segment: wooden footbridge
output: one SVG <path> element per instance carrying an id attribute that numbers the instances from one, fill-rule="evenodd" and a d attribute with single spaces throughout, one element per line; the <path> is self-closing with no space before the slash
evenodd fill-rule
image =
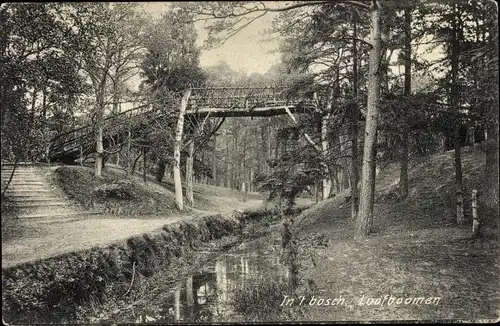
<path id="1" fill-rule="evenodd" d="M 294 92 L 288 87 L 206 87 L 202 88 L 192 88 L 185 112 L 185 116 L 212 117 L 261 117 L 288 114 L 293 118 L 293 113 L 302 113 L 311 112 L 315 107 L 313 94 L 309 94 Z M 140 130 L 142 126 L 166 115 L 178 114 L 180 99 L 175 99 L 172 105 L 160 110 L 149 104 L 140 105 L 134 108 L 106 117 L 104 123 L 103 143 L 105 149 L 116 142 L 117 136 L 127 132 L 131 129 Z M 78 158 L 95 152 L 95 125 L 90 123 L 58 135 L 52 139 L 48 150 L 47 157 L 51 162 L 59 161 L 70 163 Z"/>

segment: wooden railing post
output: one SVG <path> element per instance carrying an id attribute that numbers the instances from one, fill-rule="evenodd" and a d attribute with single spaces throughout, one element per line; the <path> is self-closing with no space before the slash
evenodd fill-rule
<path id="1" fill-rule="evenodd" d="M 478 193 L 476 189 L 472 189 L 472 212 L 473 220 L 472 233 L 474 238 L 478 237 L 479 236 L 480 222 L 478 214 L 478 206 L 477 195 Z"/>

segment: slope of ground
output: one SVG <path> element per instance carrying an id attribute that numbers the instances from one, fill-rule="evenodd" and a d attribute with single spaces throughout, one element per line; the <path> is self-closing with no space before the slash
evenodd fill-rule
<path id="1" fill-rule="evenodd" d="M 470 192 L 474 188 L 482 192 L 485 159 L 482 151 L 476 149 L 463 152 L 463 164 L 467 225 L 459 226 L 455 225 L 453 180 L 454 176 L 453 151 L 442 153 L 433 156 L 410 169 L 410 194 L 406 200 L 398 200 L 397 189 L 399 173 L 397 165 L 390 166 L 377 175 L 376 201 L 374 223 L 374 233 L 362 240 L 353 240 L 354 221 L 350 217 L 350 207 L 344 203 L 344 197 L 340 196 L 324 202 L 304 212 L 297 224 L 298 237 L 303 239 L 312 233 L 322 234 L 330 241 L 328 246 L 307 248 L 313 253 L 309 262 L 303 262 L 302 277 L 307 280 L 314 296 L 325 298 L 345 297 L 345 304 L 337 306 L 314 306 L 305 305 L 300 307 L 302 318 L 309 320 L 435 320 L 458 319 L 467 320 L 498 319 L 500 304 L 497 224 L 491 223 L 486 226 L 481 239 L 471 239 L 470 211 Z M 440 297 L 439 304 L 392 304 L 366 305 L 366 298 L 383 298 L 387 295 L 401 298 Z M 489 216 L 489 222 L 499 218 Z"/>
<path id="2" fill-rule="evenodd" d="M 201 212 L 218 212 L 225 213 L 230 212 L 235 209 L 253 208 L 261 205 L 262 199 L 262 195 L 258 193 L 247 193 L 236 190 L 223 187 L 194 183 L 193 186 L 194 208 L 186 208 L 191 210 Z M 147 174 L 147 186 L 144 183 L 142 174 L 137 173 L 129 178 L 136 184 L 142 185 L 153 191 L 167 195 L 167 202 L 170 202 L 169 206 L 175 207 L 174 195 L 175 189 L 173 181 L 166 178 L 161 182 L 157 182 L 154 176 Z M 115 179 L 127 178 L 124 169 L 118 166 L 109 164 L 107 166 L 107 172 L 113 175 Z M 186 191 L 183 183 L 183 190 L 184 196 Z M 237 208 L 233 205 L 238 202 Z"/>
<path id="3" fill-rule="evenodd" d="M 70 198 L 87 208 L 100 208 L 107 212 L 123 216 L 146 217 L 153 215 L 167 215 L 178 214 L 175 206 L 174 195 L 169 191 L 165 191 L 145 185 L 143 183 L 131 181 L 123 176 L 108 169 L 103 169 L 101 178 L 95 178 L 93 169 L 89 167 L 79 166 L 61 166 L 54 169 L 54 183 L 58 185 Z M 97 191 L 99 189 L 107 189 L 116 189 L 116 193 L 106 195 Z"/>
<path id="4" fill-rule="evenodd" d="M 392 233 L 401 230 L 414 230 L 455 225 L 454 177 L 453 152 L 449 151 L 431 156 L 425 161 L 411 167 L 409 171 L 409 194 L 407 199 L 401 201 L 398 197 L 399 169 L 397 164 L 391 164 L 377 175 L 373 229 L 374 233 Z M 350 217 L 350 205 L 345 204 L 345 197 L 349 195 L 349 189 L 333 198 L 322 202 L 303 213 L 299 219 L 299 224 L 303 232 L 310 232 L 326 230 L 333 232 L 343 226 L 340 236 L 344 238 L 349 238 L 353 236 L 354 222 Z M 480 195 L 484 190 L 484 183 L 485 155 L 480 149 L 468 149 L 462 153 L 462 162 L 465 212 L 468 228 L 471 224 L 471 197 L 472 189 L 477 189 Z M 498 220 L 487 215 L 482 218 L 493 223 Z M 496 230 L 499 224 L 489 224 L 490 230 Z"/>

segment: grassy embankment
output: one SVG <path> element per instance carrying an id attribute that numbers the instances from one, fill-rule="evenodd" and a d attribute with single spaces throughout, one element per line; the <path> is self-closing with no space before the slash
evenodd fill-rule
<path id="1" fill-rule="evenodd" d="M 194 184 L 194 198 L 195 204 L 193 208 L 185 207 L 184 212 L 179 212 L 175 207 L 174 184 L 167 180 L 160 183 L 148 174 L 147 183 L 143 182 L 142 177 L 135 175 L 128 178 L 123 171 L 110 166 L 104 170 L 100 179 L 94 177 L 93 169 L 89 167 L 71 166 L 64 166 L 56 169 L 54 175 L 54 182 L 72 199 L 88 209 L 101 209 L 110 214 L 124 216 L 132 216 L 138 218 L 154 216 L 163 216 L 184 214 L 188 215 L 198 211 L 229 212 L 242 206 L 255 206 L 255 202 L 262 199 L 261 194 L 251 193 L 246 194 L 242 192 L 226 188 L 199 184 Z"/>

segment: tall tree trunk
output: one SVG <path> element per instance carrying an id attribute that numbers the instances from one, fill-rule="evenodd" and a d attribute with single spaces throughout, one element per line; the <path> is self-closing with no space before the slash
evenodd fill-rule
<path id="1" fill-rule="evenodd" d="M 188 150 L 188 156 L 186 159 L 186 199 L 187 205 L 192 207 L 194 206 L 193 185 L 193 175 L 194 153 L 194 140 L 192 140 L 189 145 Z"/>
<path id="2" fill-rule="evenodd" d="M 156 178 L 155 178 L 157 182 L 162 182 L 166 169 L 166 162 L 160 159 L 158 163 L 158 167 L 156 175 Z"/>
<path id="3" fill-rule="evenodd" d="M 47 114 L 47 96 L 46 94 L 47 90 L 45 86 L 42 90 L 42 118 L 43 126 L 45 129 Z"/>
<path id="4" fill-rule="evenodd" d="M 498 93 L 497 98 L 496 105 L 493 105 L 492 111 L 493 118 L 488 129 L 488 139 L 486 142 L 486 176 L 485 180 L 487 181 L 488 185 L 484 194 L 484 204 L 482 204 L 485 208 L 493 210 L 498 217 L 499 205 L 499 129 L 499 121 L 498 98 Z"/>
<path id="5" fill-rule="evenodd" d="M 36 100 L 38 96 L 38 90 L 39 89 L 35 88 L 33 90 L 31 102 L 30 119 L 30 121 L 33 129 L 34 126 L 35 119 L 36 105 Z"/>
<path id="6" fill-rule="evenodd" d="M 131 172 L 132 177 L 135 173 L 137 165 L 137 163 L 142 156 L 143 154 L 142 150 L 135 159 L 132 165 Z"/>
<path id="7" fill-rule="evenodd" d="M 463 180 L 461 162 L 461 145 L 460 132 L 461 122 L 459 108 L 458 76 L 458 58 L 460 51 L 458 35 L 459 31 L 458 20 L 459 13 L 455 4 L 454 6 L 454 14 L 455 12 L 452 23 L 451 58 L 451 85 L 450 104 L 456 115 L 453 137 L 454 139 L 455 174 L 456 200 L 456 219 L 458 224 L 462 224 L 465 222 L 463 198 Z"/>
<path id="8" fill-rule="evenodd" d="M 240 160 L 238 148 L 238 136 L 236 122 L 233 126 L 233 150 L 231 164 L 231 176 L 232 180 L 231 185 L 231 189 L 239 189 L 239 184 L 238 186 L 239 180 Z"/>
<path id="9" fill-rule="evenodd" d="M 147 154 L 147 148 L 145 147 L 143 147 L 143 180 L 146 184 L 147 180 L 147 157 L 146 152 Z"/>
<path id="10" fill-rule="evenodd" d="M 463 182 L 462 178 L 461 155 L 461 145 L 460 140 L 459 127 L 458 122 L 456 127 L 455 125 L 454 136 L 454 147 L 455 169 L 455 176 L 456 198 L 456 205 L 457 223 L 461 224 L 465 223 L 464 209 L 463 200 Z"/>
<path id="11" fill-rule="evenodd" d="M 127 166 L 126 167 L 126 171 L 127 175 L 130 175 L 134 173 L 131 173 L 131 130 L 130 121 L 128 125 L 127 136 L 127 157 L 126 162 Z"/>
<path id="12" fill-rule="evenodd" d="M 361 237 L 369 235 L 373 217 L 373 208 L 372 185 L 375 180 L 372 166 L 376 164 L 373 149 L 375 145 L 380 95 L 380 69 L 379 65 L 381 53 L 381 36 L 380 23 L 381 9 L 378 1 L 372 0 L 372 4 L 370 8 L 370 15 L 371 29 L 370 29 L 372 48 L 370 51 L 368 82 L 368 92 L 367 109 L 365 129 L 365 136 L 363 152 L 363 158 L 360 202 L 358 215 L 356 221 L 356 226 L 355 237 Z"/>
<path id="13" fill-rule="evenodd" d="M 328 158 L 329 149 L 329 145 L 327 137 L 328 133 L 328 126 L 330 115 L 329 111 L 326 116 L 322 118 L 321 133 L 321 137 L 322 151 L 324 159 L 323 159 L 325 164 L 326 170 L 325 172 L 326 174 L 322 181 L 322 194 L 323 200 L 328 199 L 331 191 L 331 180 L 329 171 L 328 166 L 329 156 Z M 331 103 L 328 107 L 331 108 Z M 329 100 L 333 101 L 333 98 Z"/>
<path id="14" fill-rule="evenodd" d="M 374 181 L 371 185 L 371 200 L 373 204 L 375 201 L 375 193 L 376 187 L 375 189 L 376 184 L 377 174 L 377 168 L 376 161 L 378 150 L 378 131 L 376 131 L 375 138 L 375 146 L 373 147 L 373 151 L 374 163 L 371 167 L 372 171 L 370 172 L 372 173 L 374 177 Z M 370 222 L 370 230 L 372 229 L 373 219 L 371 219 Z"/>
<path id="15" fill-rule="evenodd" d="M 229 150 L 228 137 L 225 129 L 224 131 L 225 149 L 226 153 L 225 158 L 225 186 L 226 188 L 230 188 L 230 184 L 231 180 L 230 178 L 229 163 Z"/>
<path id="16" fill-rule="evenodd" d="M 183 203 L 182 183 L 180 169 L 181 152 L 182 141 L 184 122 L 184 114 L 187 107 L 189 98 L 191 94 L 191 89 L 187 89 L 184 93 L 182 100 L 181 100 L 179 116 L 177 123 L 174 145 L 174 161 L 173 168 L 175 191 L 175 199 L 177 208 L 182 211 L 184 206 Z"/>
<path id="17" fill-rule="evenodd" d="M 254 180 L 254 169 L 252 168 L 250 169 L 249 182 L 248 180 L 249 187 L 249 191 L 251 192 L 255 192 L 253 180 Z"/>
<path id="18" fill-rule="evenodd" d="M 354 220 L 357 216 L 359 207 L 359 192 L 358 188 L 359 176 L 358 165 L 359 167 L 358 148 L 358 137 L 359 131 L 358 124 L 359 116 L 358 107 L 355 101 L 351 115 L 351 167 L 350 180 L 351 188 L 350 186 L 351 201 L 351 216 Z M 353 16 L 353 94 L 354 100 L 357 101 L 358 91 L 358 60 L 357 37 L 357 12 L 353 10 L 352 14 Z"/>
<path id="19" fill-rule="evenodd" d="M 336 195 L 337 194 L 342 191 L 341 190 L 339 178 L 339 170 L 340 169 L 336 168 L 333 174 L 334 178 L 335 187 L 336 191 Z"/>
<path id="20" fill-rule="evenodd" d="M 102 169 L 104 162 L 103 132 L 104 124 L 105 98 L 106 76 L 103 76 L 101 81 L 99 83 L 98 89 L 96 93 L 96 112 L 95 116 L 96 136 L 95 169 L 95 176 L 100 178 L 102 174 Z"/>
<path id="21" fill-rule="evenodd" d="M 404 123 L 401 138 L 400 172 L 399 189 L 401 199 L 402 198 L 406 198 L 408 194 L 408 181 L 409 145 L 409 134 L 407 116 L 408 118 L 408 112 L 404 111 L 403 116 Z M 411 95 L 411 8 L 405 8 L 404 17 L 405 42 L 404 49 L 405 62 L 404 63 L 405 71 L 404 78 L 404 94 L 407 100 L 408 100 Z"/>
<path id="22" fill-rule="evenodd" d="M 101 177 L 102 173 L 103 159 L 103 153 L 104 149 L 103 144 L 103 128 L 102 124 L 103 124 L 102 118 L 97 120 L 96 144 L 95 163 L 95 176 L 97 177 Z"/>
<path id="23" fill-rule="evenodd" d="M 112 107 L 113 115 L 119 114 L 120 110 L 120 105 L 119 103 L 121 99 L 120 100 L 120 95 L 119 84 L 118 86 L 119 81 L 118 80 L 113 82 L 113 102 Z M 117 166 L 119 163 L 119 152 L 118 152 L 114 154 L 115 162 Z M 116 74 L 115 72 L 115 76 L 116 78 Z"/>
<path id="24" fill-rule="evenodd" d="M 217 140 L 217 133 L 214 133 L 214 146 L 212 154 L 212 177 L 213 185 L 217 186 L 217 162 L 216 158 Z"/>
<path id="25" fill-rule="evenodd" d="M 491 216 L 496 219 L 499 214 L 499 109 L 498 105 L 499 101 L 498 87 L 494 91 L 494 96 L 495 100 L 490 107 L 487 129 L 486 150 L 486 169 L 485 173 L 487 185 L 485 193 L 484 193 L 482 206 L 492 212 Z M 498 34 L 494 33 L 490 33 L 489 42 L 492 42 L 496 58 L 499 58 L 498 41 Z M 493 71 L 495 81 L 497 81 L 499 77 L 498 72 L 498 66 Z M 495 30 L 498 30 L 498 20 L 494 19 Z"/>
<path id="26" fill-rule="evenodd" d="M 42 114 L 41 118 L 42 122 L 42 131 L 45 139 L 48 135 L 46 134 L 50 131 L 49 130 L 47 123 L 47 90 L 46 85 L 42 90 Z M 45 155 L 46 163 L 50 163 L 50 146 L 51 148 L 50 142 L 47 142 L 47 145 L 45 151 Z"/>
<path id="27" fill-rule="evenodd" d="M 241 165 L 242 166 L 241 171 L 242 176 L 243 174 L 242 181 L 241 190 L 242 192 L 246 192 L 246 185 L 247 173 L 246 169 L 247 151 L 248 132 L 248 128 L 245 128 L 244 138 L 243 141 L 244 141 L 243 148 L 243 159 Z"/>
<path id="28" fill-rule="evenodd" d="M 272 153 L 272 139 L 273 127 L 271 124 L 271 117 L 268 117 L 268 123 L 266 127 L 266 131 L 267 149 L 267 153 L 266 155 L 268 160 L 270 160 L 273 158 Z M 271 170 L 271 168 L 269 164 L 267 164 L 267 172 L 269 173 Z"/>

